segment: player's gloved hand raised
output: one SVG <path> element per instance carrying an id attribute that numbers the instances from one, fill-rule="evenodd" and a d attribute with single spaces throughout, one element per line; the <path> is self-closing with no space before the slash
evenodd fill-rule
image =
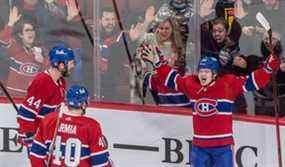
<path id="1" fill-rule="evenodd" d="M 278 70 L 280 66 L 280 62 L 279 58 L 275 57 L 277 56 L 270 55 L 267 59 L 264 67 L 266 71 L 271 72 L 276 71 Z"/>
<path id="2" fill-rule="evenodd" d="M 158 67 L 163 61 L 164 63 L 164 57 L 165 56 L 161 55 L 161 50 L 160 52 L 159 48 L 155 47 L 144 42 L 144 43 L 141 44 L 137 50 L 137 54 L 143 61 L 151 63 L 154 67 Z"/>
<path id="3" fill-rule="evenodd" d="M 219 60 L 222 66 L 228 65 L 227 64 L 232 62 L 233 58 L 232 57 L 227 49 L 222 49 L 219 53 Z"/>

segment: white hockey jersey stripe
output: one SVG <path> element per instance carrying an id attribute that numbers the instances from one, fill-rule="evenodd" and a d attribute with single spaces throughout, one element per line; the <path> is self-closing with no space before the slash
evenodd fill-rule
<path id="1" fill-rule="evenodd" d="M 232 115 L 232 112 L 218 112 L 214 115 Z M 197 115 L 197 112 L 193 112 L 193 115 Z"/>
<path id="2" fill-rule="evenodd" d="M 234 134 L 230 133 L 227 133 L 229 134 L 215 135 L 195 135 L 194 133 L 194 137 L 197 138 L 205 139 L 220 138 L 230 137 Z"/>

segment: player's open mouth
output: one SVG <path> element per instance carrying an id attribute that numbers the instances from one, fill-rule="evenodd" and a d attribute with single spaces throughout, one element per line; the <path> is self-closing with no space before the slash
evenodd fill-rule
<path id="1" fill-rule="evenodd" d="M 208 80 L 205 78 L 201 78 L 201 82 L 204 83 Z"/>

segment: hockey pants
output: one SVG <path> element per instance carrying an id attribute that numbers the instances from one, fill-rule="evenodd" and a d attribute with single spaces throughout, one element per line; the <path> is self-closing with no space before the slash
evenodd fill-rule
<path id="1" fill-rule="evenodd" d="M 233 154 L 232 147 L 233 146 L 229 145 L 218 147 L 207 147 L 207 148 L 195 146 L 193 144 L 190 158 L 191 162 L 193 167 L 233 167 Z"/>

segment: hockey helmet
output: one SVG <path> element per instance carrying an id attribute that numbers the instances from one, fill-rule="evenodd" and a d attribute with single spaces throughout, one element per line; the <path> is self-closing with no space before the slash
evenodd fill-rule
<path id="1" fill-rule="evenodd" d="M 74 85 L 70 87 L 67 92 L 66 97 L 68 105 L 69 106 L 76 108 L 81 108 L 82 106 L 83 105 L 88 103 L 89 99 L 89 95 L 88 91 L 85 87 L 78 85 Z"/>
<path id="2" fill-rule="evenodd" d="M 68 61 L 75 60 L 75 56 L 73 51 L 69 48 L 68 48 L 61 46 L 56 46 L 52 48 L 49 53 L 49 57 L 50 63 L 53 67 L 57 67 L 59 62 L 65 63 L 63 64 L 66 65 L 68 64 Z"/>
<path id="3" fill-rule="evenodd" d="M 211 57 L 205 56 L 207 57 L 203 57 L 200 61 L 198 66 L 198 70 L 203 69 L 210 69 L 215 72 L 218 72 L 219 68 L 219 63 L 217 59 L 213 57 Z"/>

